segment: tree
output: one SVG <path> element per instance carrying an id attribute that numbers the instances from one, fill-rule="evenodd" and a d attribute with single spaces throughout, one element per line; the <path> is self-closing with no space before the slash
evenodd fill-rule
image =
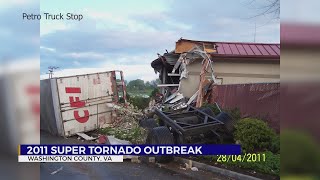
<path id="1" fill-rule="evenodd" d="M 153 88 L 155 89 L 151 92 L 150 97 L 151 97 L 155 98 L 157 93 L 159 93 L 160 92 L 158 88 Z"/>
<path id="2" fill-rule="evenodd" d="M 148 80 L 145 84 L 146 88 L 151 88 L 152 86 L 152 85 Z"/>
<path id="3" fill-rule="evenodd" d="M 155 79 L 157 80 L 152 80 L 151 83 L 153 87 L 157 87 L 158 84 L 162 84 L 161 83 L 160 79 Z"/>
<path id="4" fill-rule="evenodd" d="M 143 80 L 139 79 L 135 79 L 137 80 L 133 80 L 128 83 L 127 88 L 129 90 L 143 90 L 145 89 L 145 85 Z"/>
<path id="5" fill-rule="evenodd" d="M 261 4 L 258 5 L 261 12 L 260 13 L 256 15 L 256 17 L 260 16 L 271 15 L 276 19 L 280 19 L 280 0 L 265 0 L 265 1 L 262 6 Z M 261 1 L 251 0 L 250 4 L 255 3 L 257 4 L 262 2 Z"/>

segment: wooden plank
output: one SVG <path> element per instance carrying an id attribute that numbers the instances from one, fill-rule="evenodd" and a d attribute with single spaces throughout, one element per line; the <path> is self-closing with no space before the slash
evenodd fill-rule
<path id="1" fill-rule="evenodd" d="M 158 84 L 157 87 L 172 87 L 179 86 L 179 84 Z"/>
<path id="2" fill-rule="evenodd" d="M 196 103 L 196 107 L 199 108 L 202 106 L 203 102 L 203 97 L 204 95 L 203 88 L 205 85 L 206 80 L 207 80 L 205 76 L 206 72 L 206 68 L 209 63 L 209 60 L 207 59 L 205 59 L 205 61 L 203 65 L 202 66 L 202 67 L 200 75 L 200 81 L 199 86 L 197 99 Z"/>
<path id="3" fill-rule="evenodd" d="M 89 141 L 93 140 L 97 139 L 96 138 L 89 136 L 84 133 L 78 132 L 80 133 L 76 133 L 77 135 L 85 139 L 85 140 L 89 140 Z"/>
<path id="4" fill-rule="evenodd" d="M 180 74 L 170 73 L 168 73 L 168 76 L 180 76 Z"/>

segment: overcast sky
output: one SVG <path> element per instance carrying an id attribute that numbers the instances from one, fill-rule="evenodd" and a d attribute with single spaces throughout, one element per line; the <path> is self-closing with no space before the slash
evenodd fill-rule
<path id="1" fill-rule="evenodd" d="M 22 13 L 26 11 L 39 13 L 39 3 L 32 0 L 14 0 L 8 1 L 4 0 L 0 0 L 0 61 L 0 65 L 7 64 L 16 61 L 24 61 L 32 62 L 35 64 L 40 64 L 39 57 L 39 51 L 40 39 L 39 35 L 40 29 L 40 21 L 31 21 L 27 22 L 22 20 Z"/>
<path id="2" fill-rule="evenodd" d="M 188 39 L 220 41 L 253 42 L 255 22 L 257 26 L 256 42 L 279 42 L 279 21 L 272 19 L 272 16 L 265 16 L 253 17 L 262 12 L 262 8 L 268 0 L 253 1 L 249 0 L 200 0 L 172 0 L 106 1 L 50 0 L 42 0 L 39 7 L 39 1 L 31 0 L 16 0 L 8 1 L 0 0 L 0 36 L 1 40 L 0 47 L 1 61 L 8 59 L 20 60 L 25 59 L 36 59 L 41 57 L 41 70 L 42 78 L 46 77 L 47 67 L 51 65 L 60 67 L 54 76 L 77 74 L 117 69 L 124 70 L 125 78 L 129 80 L 139 78 L 145 80 L 151 80 L 157 77 L 150 66 L 150 62 L 157 57 L 157 53 L 164 53 L 166 49 L 173 50 L 176 41 L 182 37 Z M 292 20 L 298 19 L 294 16 L 302 14 L 301 21 L 313 19 L 320 19 L 316 14 L 315 6 L 309 5 L 309 8 L 314 10 L 303 11 L 302 9 L 311 3 L 299 4 L 297 0 L 295 4 L 287 0 L 281 0 L 283 19 Z M 39 10 L 43 12 L 54 13 L 69 13 L 83 14 L 84 18 L 82 21 L 51 21 L 47 20 L 35 21 L 22 21 L 22 12 L 38 14 Z M 313 0 L 313 4 L 318 2 Z"/>
<path id="3" fill-rule="evenodd" d="M 94 3 L 94 1 L 79 1 L 75 0 L 63 1 L 59 0 L 53 1 L 41 1 L 40 12 L 59 13 L 68 13 L 83 14 L 84 18 L 82 21 L 50 21 L 42 20 L 40 29 L 41 41 L 40 47 L 41 61 L 41 73 L 45 74 L 49 65 L 59 66 L 60 70 L 56 72 L 56 76 L 117 69 L 123 70 L 126 80 L 138 79 L 151 80 L 157 77 L 150 65 L 151 61 L 157 58 L 157 53 L 164 53 L 166 49 L 170 51 L 174 49 L 175 43 L 180 38 L 215 41 L 229 41 L 252 42 L 254 38 L 254 32 L 255 22 L 257 26 L 256 42 L 279 42 L 279 21 L 273 19 L 269 16 L 253 17 L 261 12 L 261 4 L 253 3 L 249 0 L 236 1 L 232 0 L 199 0 L 172 0 L 106 1 Z"/>
<path id="4" fill-rule="evenodd" d="M 99 1 L 95 0 L 87 1 L 70 0 L 66 1 L 58 0 L 41 0 L 41 4 L 38 0 L 0 0 L 0 64 L 32 60 L 35 64 L 39 63 L 39 54 L 41 58 L 41 78 L 47 77 L 46 72 L 49 65 L 59 66 L 60 70 L 55 73 L 56 76 L 102 71 L 117 69 L 124 70 L 126 79 L 130 80 L 138 78 L 149 80 L 157 77 L 150 66 L 151 61 L 157 57 L 156 53 L 163 53 L 165 49 L 173 50 L 176 41 L 181 37 L 189 39 L 220 41 L 230 41 L 253 42 L 254 24 L 258 24 L 256 42 L 279 42 L 279 21 L 271 20 L 272 16 L 260 16 L 256 18 L 251 18 L 261 12 L 261 7 L 270 0 L 190 0 L 186 1 L 180 0 L 157 0 L 149 1 L 145 0 L 133 1 Z M 304 22 L 320 24 L 320 15 L 318 11 L 320 0 L 281 0 L 281 22 Z M 59 13 L 74 13 L 83 14 L 84 18 L 81 22 L 69 21 L 22 21 L 22 12 L 39 14 L 40 8 L 42 12 Z"/>

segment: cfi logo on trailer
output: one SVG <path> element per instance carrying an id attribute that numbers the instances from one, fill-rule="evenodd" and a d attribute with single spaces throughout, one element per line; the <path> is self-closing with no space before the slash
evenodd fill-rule
<path id="1" fill-rule="evenodd" d="M 74 107 L 78 108 L 85 107 L 86 102 L 80 100 L 79 96 L 69 96 L 70 107 Z M 84 114 L 83 116 L 80 116 L 78 110 L 74 110 L 74 118 L 80 123 L 86 123 L 89 119 L 89 111 L 87 110 L 83 110 Z M 81 94 L 81 88 L 79 87 L 66 87 L 65 90 L 67 94 Z"/>

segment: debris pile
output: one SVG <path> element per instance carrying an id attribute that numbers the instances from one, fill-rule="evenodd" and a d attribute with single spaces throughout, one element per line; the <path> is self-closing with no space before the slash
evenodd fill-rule
<path id="1" fill-rule="evenodd" d="M 205 45 L 197 44 L 185 49 L 185 52 L 181 50 L 181 47 L 176 46 L 175 51 L 167 52 L 162 56 L 158 53 L 158 59 L 154 60 L 151 64 L 157 74 L 159 72 L 159 77 L 162 83 L 157 86 L 161 89 L 162 97 L 160 104 L 163 109 L 169 109 L 176 110 L 185 108 L 189 105 L 193 105 L 200 108 L 204 102 L 208 99 L 209 93 L 213 86 L 217 81 L 214 75 L 213 64 L 209 52 L 214 54 L 216 47 L 214 47 L 210 50 L 206 49 Z"/>
<path id="2" fill-rule="evenodd" d="M 144 113 L 140 110 L 136 109 L 131 105 L 124 106 L 112 104 L 108 104 L 109 107 L 113 107 L 114 111 L 116 115 L 113 122 L 110 126 L 105 128 L 99 129 L 99 133 L 104 134 L 109 136 L 113 136 L 122 140 L 126 140 L 132 143 L 133 144 L 142 144 L 145 142 L 146 134 L 146 130 L 139 126 L 139 120 L 143 119 L 145 117 Z"/>

